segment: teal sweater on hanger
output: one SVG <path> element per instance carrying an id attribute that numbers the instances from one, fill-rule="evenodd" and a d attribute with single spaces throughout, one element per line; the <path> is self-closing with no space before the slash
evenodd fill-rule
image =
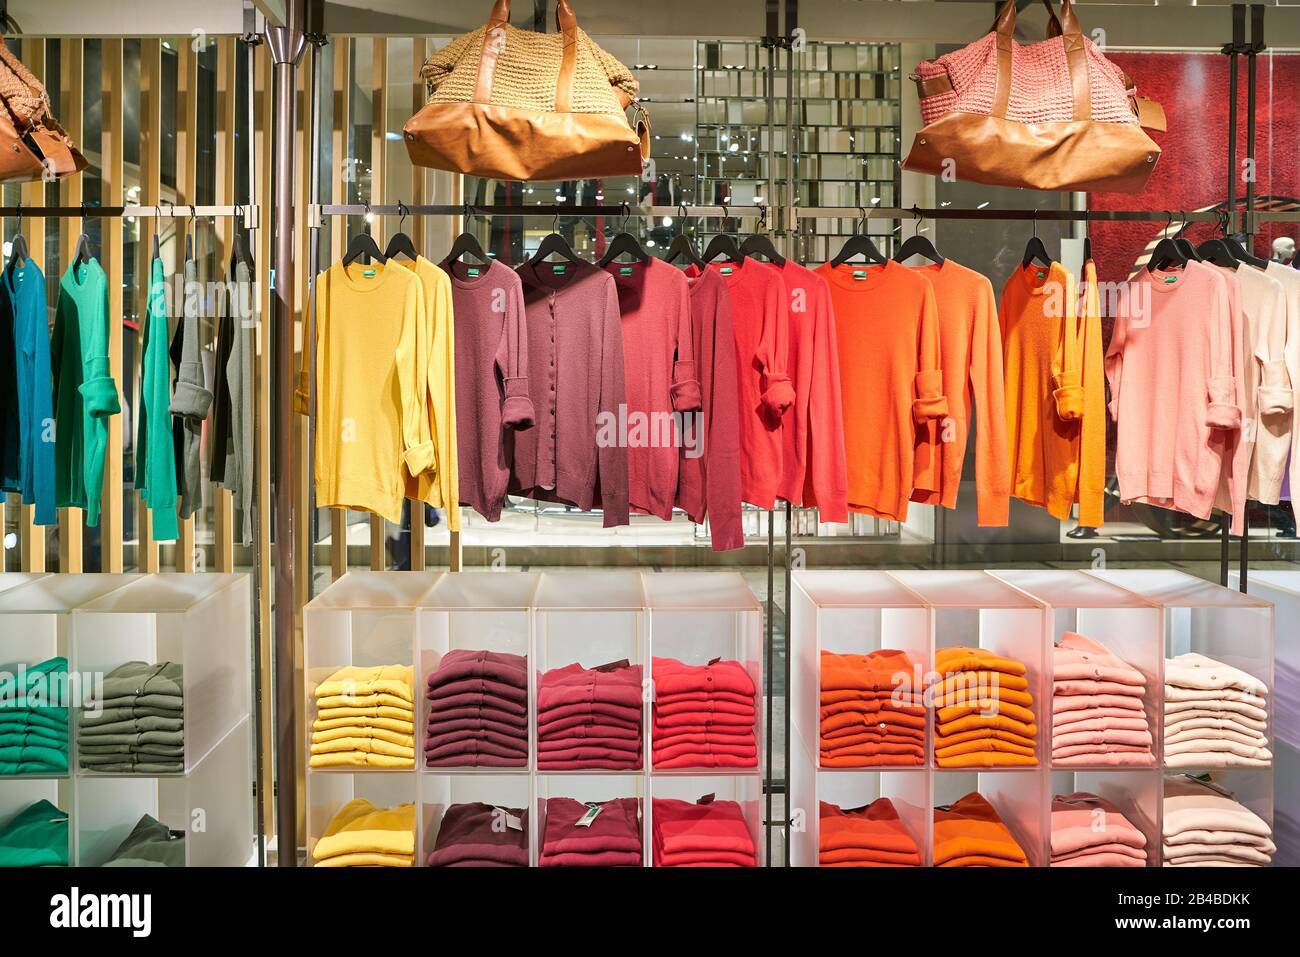
<path id="1" fill-rule="evenodd" d="M 177 510 L 178 498 L 176 460 L 172 431 L 169 332 L 163 263 L 159 257 L 152 260 L 148 302 L 143 333 L 140 407 L 136 412 L 137 434 L 135 450 L 135 485 L 151 512 L 152 533 L 156 541 L 175 541 L 179 536 Z"/>
<path id="2" fill-rule="evenodd" d="M 62 277 L 56 313 L 52 355 L 55 381 L 56 459 L 55 489 L 57 507 L 80 507 L 86 510 L 86 525 L 94 527 L 99 523 L 108 429 L 107 418 L 121 411 L 117 385 L 110 374 L 108 353 L 109 317 L 107 276 L 97 260 L 74 261 Z"/>
<path id="3" fill-rule="evenodd" d="M 51 364 L 45 277 L 35 262 L 28 258 L 20 265 L 12 261 L 6 265 L 0 278 L 0 314 L 4 328 L 12 327 L 15 355 L 19 441 L 17 474 L 5 483 L 5 491 L 18 491 L 24 504 L 34 505 L 34 524 L 46 526 L 55 524 L 55 431 L 53 423 Z"/>

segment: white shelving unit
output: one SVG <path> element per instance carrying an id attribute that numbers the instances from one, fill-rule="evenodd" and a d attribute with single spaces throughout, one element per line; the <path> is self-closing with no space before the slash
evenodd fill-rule
<path id="1" fill-rule="evenodd" d="M 813 867 L 818 861 L 820 800 L 855 808 L 889 796 L 920 848 L 925 864 L 933 864 L 932 809 L 978 789 L 995 807 L 1035 865 L 1049 863 L 1051 796 L 1085 789 L 1112 800 L 1148 838 L 1149 864 L 1159 866 L 1164 776 L 1161 748 L 1165 657 L 1195 650 L 1249 672 L 1273 688 L 1273 605 L 1174 571 L 796 571 L 793 576 L 791 606 L 792 812 L 796 823 L 791 840 L 792 864 Z M 987 648 L 1025 662 L 1035 705 L 1039 762 L 1034 767 L 946 769 L 937 766 L 933 752 L 933 717 L 927 722 L 929 762 L 918 768 L 827 769 L 819 767 L 819 662 L 822 649 L 852 654 L 897 647 L 932 672 L 935 649 L 957 645 Z M 1148 682 L 1144 703 L 1152 724 L 1155 763 L 1149 768 L 1053 767 L 1051 763 L 1051 705 L 1054 644 L 1069 629 L 1098 640 L 1143 672 Z M 1210 770 L 1212 777 L 1273 826 L 1273 768 Z"/>
<path id="2" fill-rule="evenodd" d="M 739 575 L 724 572 L 656 573 L 599 570 L 590 572 L 350 573 L 308 604 L 306 616 L 307 720 L 304 730 L 304 761 L 314 712 L 314 687 L 343 665 L 413 664 L 418 707 L 416 767 L 409 771 L 354 769 L 307 772 L 309 851 L 341 805 L 357 795 L 386 806 L 415 801 L 417 865 L 421 865 L 435 845 L 442 816 L 450 804 L 479 801 L 503 807 L 530 808 L 529 860 L 536 865 L 544 826 L 545 800 L 560 795 L 586 802 L 633 796 L 642 803 L 643 863 L 651 864 L 652 796 L 695 800 L 707 794 L 741 803 L 762 855 L 761 769 L 692 769 L 656 771 L 651 767 L 650 737 L 652 693 L 643 696 L 643 767 L 635 770 L 538 770 L 535 702 L 539 674 L 576 662 L 588 668 L 623 659 L 643 666 L 648 690 L 652 656 L 670 656 L 697 665 L 719 657 L 743 662 L 756 683 L 757 743 L 763 753 L 761 608 Z M 529 663 L 529 757 L 520 768 L 425 767 L 422 747 L 426 729 L 425 681 L 447 651 L 458 648 L 493 650 L 525 655 Z"/>
<path id="3" fill-rule="evenodd" d="M 70 862 L 78 866 L 101 866 L 146 812 L 172 829 L 186 832 L 186 861 L 188 866 L 243 866 L 253 850 L 250 589 L 246 574 L 79 574 L 38 576 L 0 593 L 0 659 L 33 663 L 57 654 L 68 658 L 72 687 L 81 689 L 81 705 L 88 703 L 103 675 L 127 661 L 175 661 L 183 667 L 186 764 L 180 774 L 152 775 L 97 772 L 79 767 L 75 728 L 81 712 L 73 708 L 68 775 L 39 781 L 0 777 L 0 821 L 42 796 L 69 812 Z"/>

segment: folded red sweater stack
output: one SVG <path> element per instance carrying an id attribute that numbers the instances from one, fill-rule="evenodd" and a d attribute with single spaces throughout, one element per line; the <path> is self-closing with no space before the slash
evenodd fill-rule
<path id="1" fill-rule="evenodd" d="M 540 677 L 537 701 L 537 731 L 538 769 L 543 771 L 596 769 L 611 770 L 636 770 L 642 767 L 642 667 L 624 660 L 588 669 L 577 663 L 547 672 Z"/>
<path id="2" fill-rule="evenodd" d="M 913 662 L 904 651 L 883 649 L 864 655 L 821 652 L 820 668 L 820 764 L 824 767 L 909 766 L 924 764 L 926 718 L 921 697 L 913 686 Z"/>
<path id="3" fill-rule="evenodd" d="M 748 768 L 757 766 L 755 685 L 750 675 L 740 663 L 733 661 L 715 661 L 703 666 L 690 666 L 674 659 L 654 658 L 652 664 L 655 689 L 652 732 L 652 760 L 655 768 Z"/>
<path id="4" fill-rule="evenodd" d="M 652 820 L 654 863 L 655 867 L 757 867 L 757 856 L 752 833 L 739 804 L 732 801 L 715 801 L 710 794 L 694 803 L 672 799 L 654 799 Z"/>
<path id="5" fill-rule="evenodd" d="M 545 806 L 545 823 L 539 861 L 539 866 L 591 866 L 596 867 L 629 866 L 638 867 L 643 865 L 639 799 L 630 797 L 601 802 L 583 803 L 567 797 L 547 799 Z"/>
<path id="6" fill-rule="evenodd" d="M 437 669 L 428 675 L 426 697 L 430 701 L 425 742 L 425 764 L 431 767 L 524 767 L 528 755 L 527 662 L 524 656 L 479 650 L 455 649 L 443 655 Z"/>
<path id="7" fill-rule="evenodd" d="M 819 865 L 825 867 L 919 867 L 922 863 L 921 853 L 915 840 L 902 822 L 891 800 L 887 798 L 880 798 L 865 807 L 846 809 L 827 802 L 820 802 Z"/>

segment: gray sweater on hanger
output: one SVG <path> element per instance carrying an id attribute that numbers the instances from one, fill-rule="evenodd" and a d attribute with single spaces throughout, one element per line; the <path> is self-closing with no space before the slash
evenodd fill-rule
<path id="1" fill-rule="evenodd" d="M 232 491 L 234 503 L 242 522 L 241 541 L 245 546 L 252 543 L 253 437 L 253 414 L 252 349 L 249 344 L 252 328 L 253 315 L 244 315 L 246 305 L 250 313 L 253 306 L 252 277 L 246 262 L 238 261 L 234 267 L 232 278 L 233 285 L 226 299 L 226 308 L 232 319 L 233 338 L 226 369 L 231 415 L 231 442 L 227 455 L 223 485 Z"/>
<path id="2" fill-rule="evenodd" d="M 176 384 L 170 406 L 174 419 L 174 432 L 177 442 L 177 471 L 181 518 L 189 518 L 200 507 L 202 499 L 200 456 L 202 423 L 207 416 L 212 403 L 212 395 L 205 383 L 200 346 L 200 320 L 204 311 L 204 290 L 198 282 L 198 268 L 195 260 L 191 259 L 184 263 L 183 318 L 173 339 L 171 353 L 178 370 Z"/>

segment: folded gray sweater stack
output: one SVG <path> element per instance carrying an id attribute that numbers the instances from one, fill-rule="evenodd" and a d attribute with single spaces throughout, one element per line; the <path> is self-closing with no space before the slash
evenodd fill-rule
<path id="1" fill-rule="evenodd" d="M 82 712 L 78 727 L 77 745 L 80 767 L 100 772 L 151 774 L 181 773 L 185 770 L 182 666 L 172 662 L 153 664 L 134 660 L 117 668 L 104 677 L 102 699 L 94 702 Z"/>

